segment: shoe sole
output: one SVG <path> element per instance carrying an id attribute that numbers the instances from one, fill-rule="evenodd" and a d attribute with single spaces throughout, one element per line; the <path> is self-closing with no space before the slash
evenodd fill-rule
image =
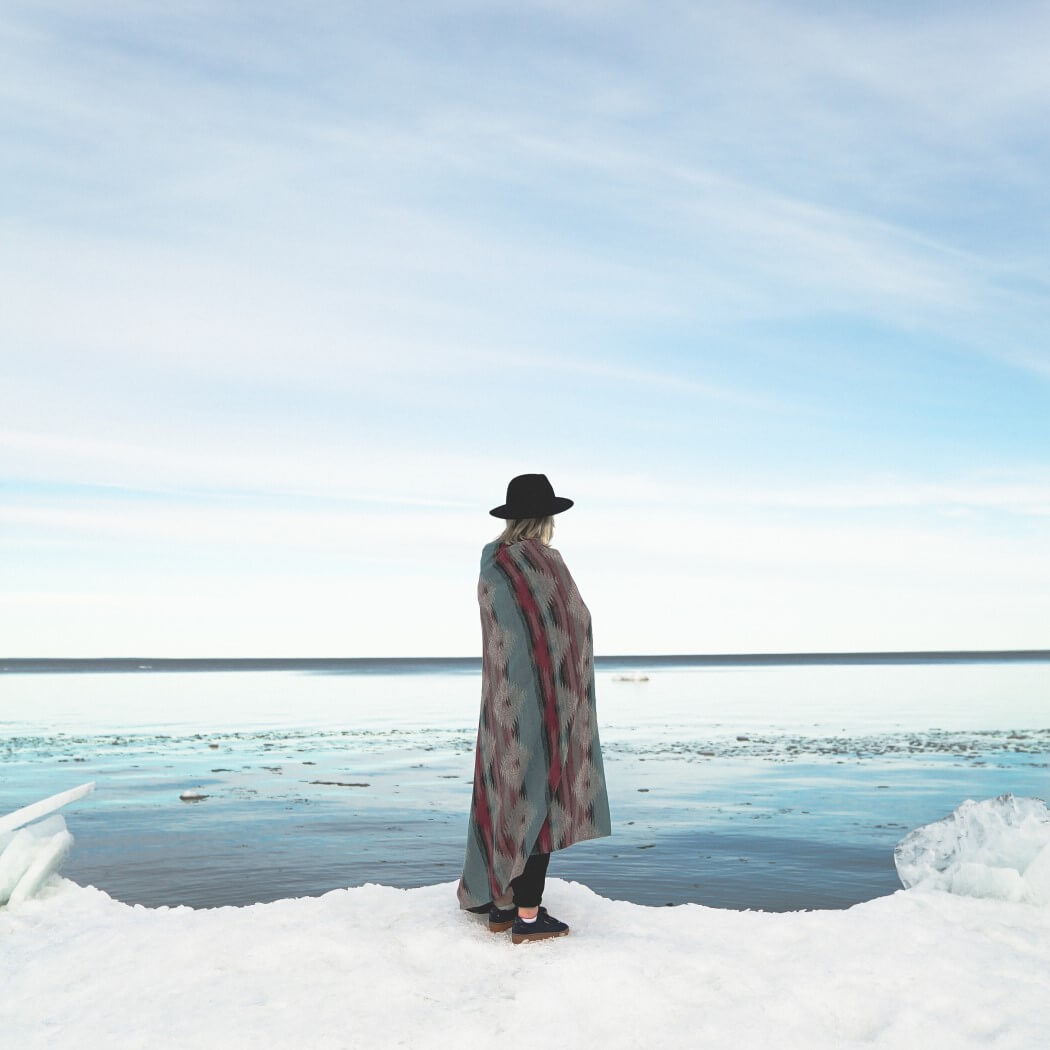
<path id="1" fill-rule="evenodd" d="M 512 943 L 518 944 L 545 939 L 566 936 L 570 931 L 567 929 L 563 931 L 551 932 L 544 932 L 529 934 L 524 934 L 512 933 Z"/>
<path id="2" fill-rule="evenodd" d="M 511 928 L 514 924 L 514 920 L 512 919 L 508 921 L 497 923 L 489 922 L 488 927 L 489 931 L 495 934 L 502 933 Z"/>

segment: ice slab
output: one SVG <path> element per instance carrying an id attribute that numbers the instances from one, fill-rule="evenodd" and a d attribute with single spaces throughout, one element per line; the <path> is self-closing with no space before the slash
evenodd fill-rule
<path id="1" fill-rule="evenodd" d="M 904 888 L 934 889 L 974 897 L 1050 905 L 1050 810 L 1043 800 L 1005 794 L 993 799 L 965 801 L 949 816 L 911 831 L 895 846 L 894 861 Z"/>
<path id="2" fill-rule="evenodd" d="M 0 818 L 0 906 L 7 904 L 15 905 L 37 894 L 53 875 L 57 873 L 73 845 L 73 837 L 66 828 L 65 821 L 57 812 L 61 808 L 84 797 L 94 789 L 95 783 L 90 782 L 19 809 Z"/>
<path id="3" fill-rule="evenodd" d="M 55 814 L 12 833 L 6 833 L 6 841 L 0 841 L 0 904 L 17 904 L 35 895 L 58 870 L 72 847 L 73 837 L 68 831 L 62 816 Z"/>
<path id="4" fill-rule="evenodd" d="M 10 832 L 50 814 L 67 805 L 84 797 L 94 789 L 96 782 L 90 782 L 54 795 L 0 817 L 0 835 Z"/>

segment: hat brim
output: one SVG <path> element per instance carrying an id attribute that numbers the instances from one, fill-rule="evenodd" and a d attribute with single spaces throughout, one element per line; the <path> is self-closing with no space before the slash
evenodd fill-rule
<path id="1" fill-rule="evenodd" d="M 574 505 L 574 501 L 568 498 L 555 496 L 551 503 L 539 507 L 519 506 L 512 506 L 506 503 L 490 510 L 490 515 L 498 518 L 519 520 L 527 518 L 541 518 L 561 513 Z"/>

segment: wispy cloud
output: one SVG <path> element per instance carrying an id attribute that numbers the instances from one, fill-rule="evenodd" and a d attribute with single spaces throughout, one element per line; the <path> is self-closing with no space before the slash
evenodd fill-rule
<path id="1" fill-rule="evenodd" d="M 917 639 L 943 608 L 945 637 L 1025 627 L 1045 605 L 1038 571 L 1023 581 L 1048 517 L 1050 446 L 1043 344 L 1050 289 L 1044 270 L 1049 68 L 1042 53 L 1050 16 L 1044 4 L 841 7 L 763 2 L 724 5 L 447 0 L 393 5 L 187 3 L 163 10 L 144 0 L 14 2 L 0 14 L 0 198 L 0 377 L 5 397 L 0 439 L 0 520 L 27 596 L 34 572 L 67 598 L 67 627 L 97 641 L 76 595 L 138 593 L 136 578 L 157 584 L 156 624 L 173 577 L 141 553 L 160 544 L 193 582 L 220 590 L 223 567 L 193 570 L 194 556 L 243 550 L 278 552 L 287 574 L 338 556 L 343 539 L 426 581 L 437 619 L 449 584 L 425 558 L 459 557 L 496 526 L 484 516 L 512 473 L 544 469 L 579 502 L 560 532 L 577 546 L 624 648 L 641 625 L 587 553 L 589 540 L 608 564 L 648 564 L 661 602 L 718 574 L 696 551 L 714 551 L 757 602 L 765 579 L 805 565 L 778 601 L 802 603 L 814 639 L 836 632 L 835 596 L 858 587 L 872 606 L 885 600 Z M 890 562 L 928 586 L 932 604 L 910 620 L 902 590 L 880 589 L 879 570 Z M 283 595 L 337 611 L 335 591 L 285 581 Z M 951 575 L 952 563 L 982 564 L 983 609 Z M 80 543 L 113 568 L 104 588 L 74 556 Z M 684 546 L 687 580 L 659 566 Z M 743 612 L 722 621 L 749 647 Z M 362 636 L 384 652 L 381 636 L 361 622 Z M 718 598 L 734 602 L 727 576 Z"/>

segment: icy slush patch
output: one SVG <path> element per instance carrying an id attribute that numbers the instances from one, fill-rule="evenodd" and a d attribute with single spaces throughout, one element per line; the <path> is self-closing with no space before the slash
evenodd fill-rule
<path id="1" fill-rule="evenodd" d="M 950 816 L 911 831 L 895 846 L 894 861 L 904 888 L 935 889 L 972 897 L 1050 905 L 1050 810 L 1042 799 L 1004 795 L 981 801 L 966 800 Z"/>

